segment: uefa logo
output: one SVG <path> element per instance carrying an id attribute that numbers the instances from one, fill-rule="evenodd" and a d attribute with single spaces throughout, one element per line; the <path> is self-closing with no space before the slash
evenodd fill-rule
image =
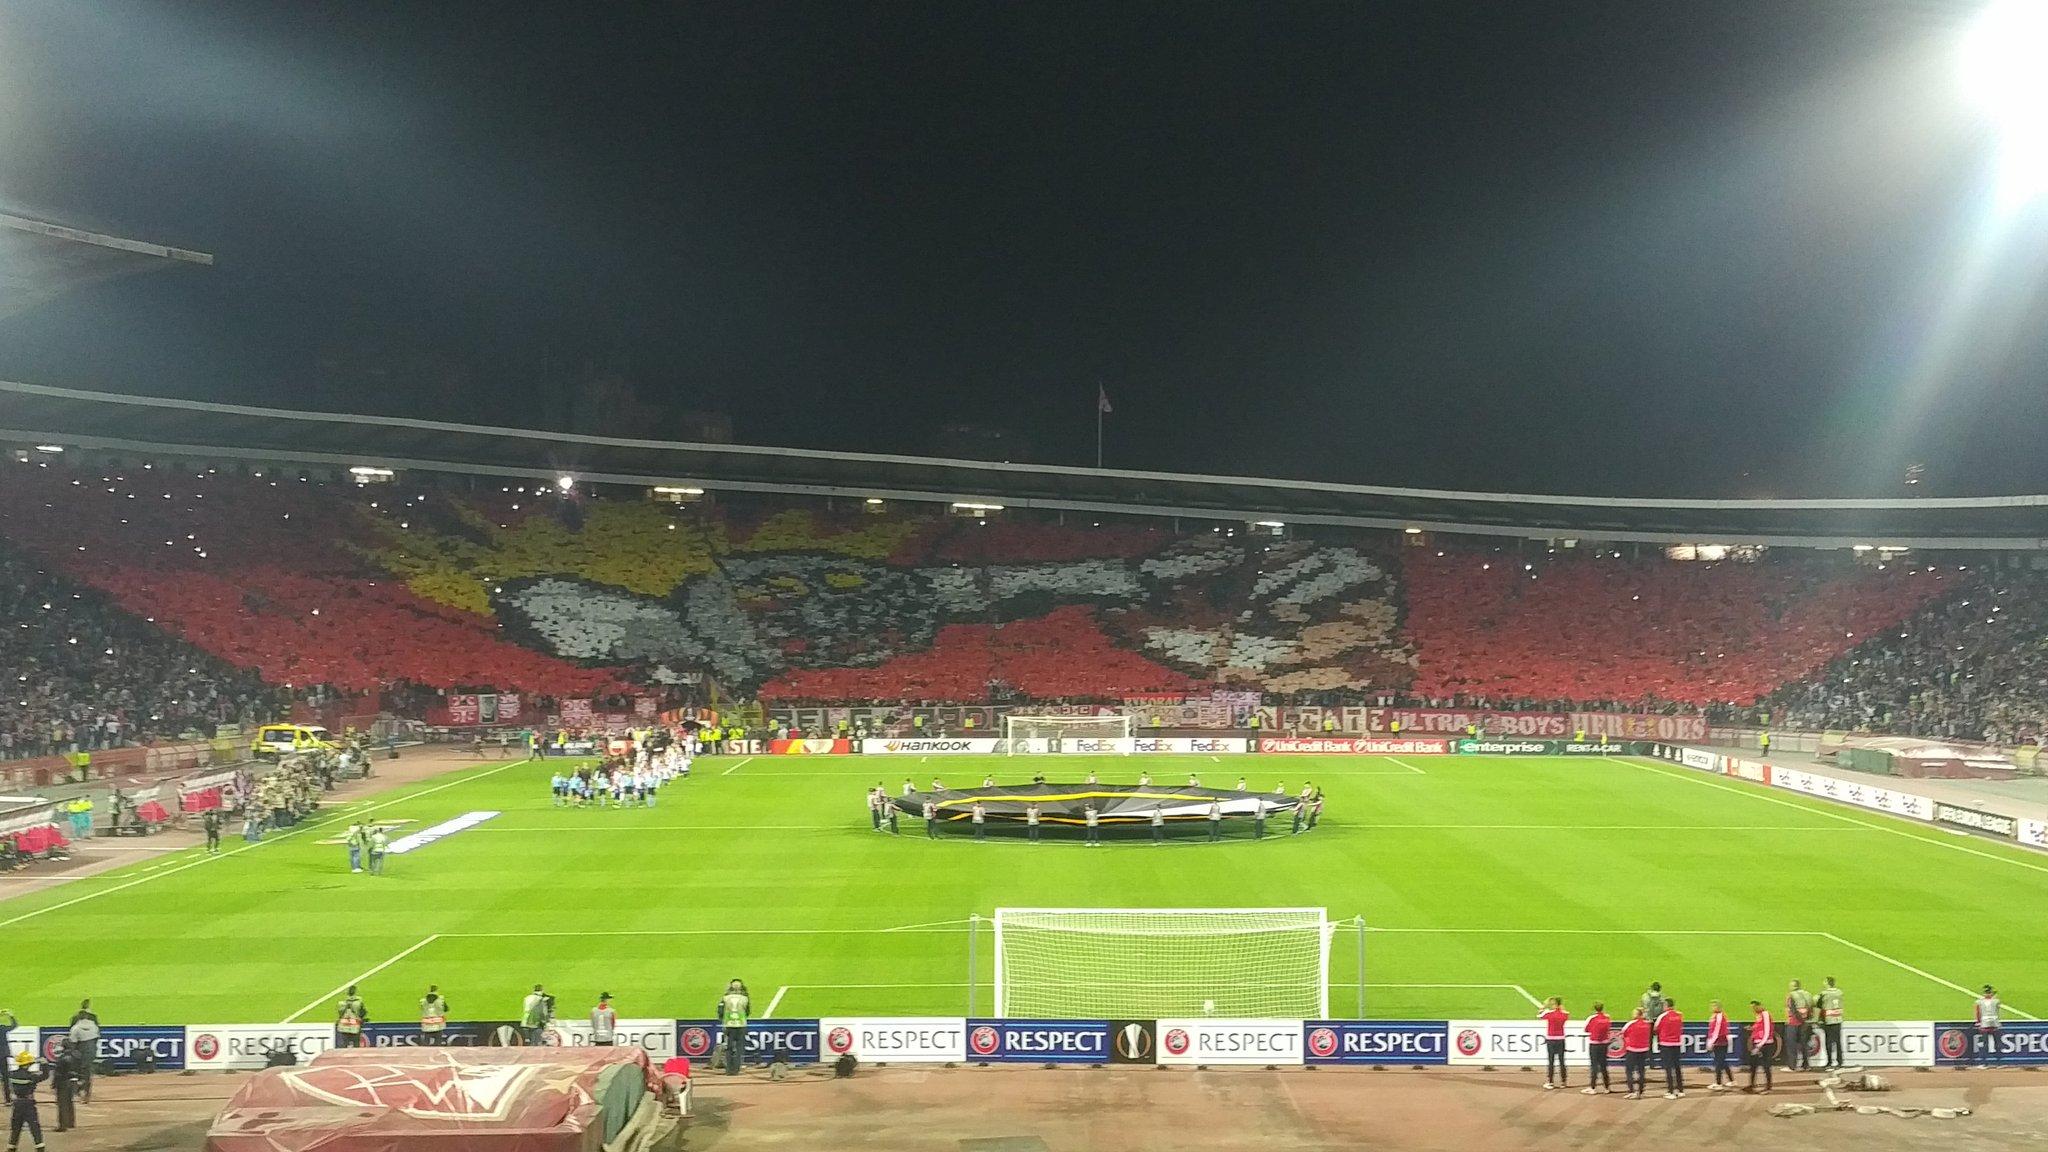
<path id="1" fill-rule="evenodd" d="M 987 1056 L 997 1054 L 1001 1047 L 999 1029 L 990 1025 L 982 1025 L 971 1030 L 968 1039 L 970 1051 L 977 1055 Z"/>
<path id="2" fill-rule="evenodd" d="M 1970 1047 L 1969 1037 L 1966 1030 L 1958 1028 L 1949 1028 L 1941 1031 L 1937 1037 L 1937 1048 L 1940 1055 L 1944 1058 L 1952 1060 L 1960 1060 L 1968 1055 Z"/>
<path id="3" fill-rule="evenodd" d="M 684 1056 L 700 1057 L 710 1052 L 712 1045 L 711 1035 L 708 1029 L 698 1026 L 693 1026 L 683 1029 L 679 1043 L 679 1049 Z"/>
<path id="4" fill-rule="evenodd" d="M 214 1059 L 218 1056 L 220 1048 L 219 1038 L 209 1033 L 202 1033 L 193 1037 L 191 1044 L 191 1053 L 194 1058 L 203 1061 L 209 1061 Z"/>
<path id="5" fill-rule="evenodd" d="M 1478 1055 L 1483 1047 L 1483 1037 L 1477 1029 L 1461 1029 L 1455 1039 L 1455 1048 L 1460 1055 L 1468 1057 Z"/>
<path id="6" fill-rule="evenodd" d="M 842 1026 L 831 1028 L 825 1035 L 825 1045 L 828 1052 L 835 1055 L 840 1055 L 849 1053 L 853 1047 L 853 1035 L 849 1028 Z"/>
<path id="7" fill-rule="evenodd" d="M 1334 1029 L 1327 1027 L 1318 1027 L 1311 1030 L 1307 1039 L 1307 1050 L 1311 1055 L 1319 1057 L 1328 1057 L 1337 1053 L 1339 1046 L 1338 1036 Z"/>
<path id="8" fill-rule="evenodd" d="M 1190 1050 L 1191 1042 L 1189 1033 L 1184 1029 L 1176 1027 L 1167 1030 L 1161 1041 L 1162 1050 L 1170 1055 L 1179 1056 L 1184 1055 Z"/>

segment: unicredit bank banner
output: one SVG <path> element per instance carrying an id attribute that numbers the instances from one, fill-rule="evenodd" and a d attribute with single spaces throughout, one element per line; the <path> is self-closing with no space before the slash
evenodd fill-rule
<path id="1" fill-rule="evenodd" d="M 1161 1019 L 1156 1022 L 1157 1062 L 1163 1065 L 1273 1065 L 1302 1063 L 1304 1035 L 1301 1020 L 1221 1020 L 1205 1019 Z"/>
<path id="2" fill-rule="evenodd" d="M 979 1063 L 1074 1064 L 1107 1064 L 1111 1058 L 1111 1027 L 1108 1021 L 1073 1021 L 973 1019 L 967 1021 L 966 1045 L 968 1058 Z"/>
<path id="3" fill-rule="evenodd" d="M 1448 1033 L 1443 1021 L 1304 1021 L 1303 1049 L 1305 1062 L 1312 1065 L 1343 1065 L 1422 1066 L 1448 1063 Z"/>
<path id="4" fill-rule="evenodd" d="M 1295 736 L 1266 736 L 1256 739 L 1256 750 L 1261 753 L 1297 754 L 1422 755 L 1442 755 L 1452 752 L 1452 741 L 1445 739 L 1387 737 Z"/>
<path id="5" fill-rule="evenodd" d="M 993 754 L 997 751 L 1000 740 L 996 738 L 912 738 L 865 739 L 859 742 L 862 754 L 877 755 Z"/>
<path id="6" fill-rule="evenodd" d="M 966 1023 L 962 1018 L 900 1017 L 892 1018 L 821 1018 L 818 1023 L 823 1059 L 830 1062 L 843 1055 L 852 1055 L 861 1061 L 887 1063 L 938 1062 L 962 1062 L 966 1056 Z"/>

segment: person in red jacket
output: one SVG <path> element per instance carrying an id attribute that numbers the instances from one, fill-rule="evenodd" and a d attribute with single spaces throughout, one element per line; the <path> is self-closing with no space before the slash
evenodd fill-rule
<path id="1" fill-rule="evenodd" d="M 1683 1034 L 1683 1017 L 1675 1007 L 1675 1000 L 1667 997 L 1664 1011 L 1659 1016 L 1654 1024 L 1659 1057 L 1665 1074 L 1666 1086 L 1665 1099 L 1683 1098 L 1684 1092 L 1681 1061 Z"/>
<path id="2" fill-rule="evenodd" d="M 1584 1027 L 1589 1057 L 1589 1086 L 1581 1090 L 1583 1094 L 1612 1093 L 1609 1069 L 1609 1046 L 1612 1039 L 1613 1027 L 1611 1019 L 1605 1012 L 1603 1003 L 1596 1001 Z"/>
<path id="3" fill-rule="evenodd" d="M 1734 1077 L 1729 1058 L 1732 1049 L 1733 1035 L 1731 1025 L 1720 1001 L 1713 999 L 1708 1024 L 1707 1045 L 1712 1056 L 1714 1076 L 1711 1091 L 1724 1091 L 1734 1086 Z"/>
<path id="4" fill-rule="evenodd" d="M 1646 1086 L 1646 1071 L 1651 1045 L 1652 1027 L 1642 1008 L 1636 1008 L 1632 1017 L 1621 1029 L 1624 1064 L 1626 1099 L 1641 1099 Z"/>
<path id="5" fill-rule="evenodd" d="M 1777 1030 L 1768 1010 L 1761 1001 L 1752 1000 L 1751 1005 L 1754 1016 L 1747 1039 L 1748 1070 L 1749 1074 L 1748 1083 L 1743 1091 L 1754 1092 L 1757 1072 L 1761 1067 L 1765 1078 L 1764 1094 L 1772 1091 L 1773 1063 L 1778 1043 Z"/>
<path id="6" fill-rule="evenodd" d="M 1562 1007 L 1561 998 L 1551 997 L 1539 1017 L 1545 1027 L 1546 1069 L 1545 1091 L 1568 1086 L 1568 1075 L 1566 1063 L 1566 1030 L 1570 1016 Z"/>

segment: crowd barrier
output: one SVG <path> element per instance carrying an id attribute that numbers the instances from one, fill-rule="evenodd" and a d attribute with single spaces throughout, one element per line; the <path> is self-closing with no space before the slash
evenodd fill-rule
<path id="1" fill-rule="evenodd" d="M 1544 1058 L 1544 1025 L 1538 1020 L 1336 1020 L 1246 1019 L 1031 1020 L 957 1017 L 830 1017 L 754 1021 L 747 1030 L 744 1059 L 755 1065 L 777 1059 L 794 1064 L 831 1062 L 848 1055 L 875 1064 L 1255 1066 L 1541 1066 Z M 102 1029 L 101 1060 L 116 1069 L 247 1071 L 263 1067 L 275 1052 L 287 1052 L 300 1063 L 338 1043 L 332 1026 L 299 1024 L 229 1024 L 182 1026 L 109 1026 Z M 2014 1066 L 2048 1066 L 2048 1022 L 2010 1022 L 1986 1044 L 1969 1021 L 1852 1021 L 1843 1026 L 1844 1055 L 1851 1065 L 1932 1069 L 1988 1062 Z M 616 1043 L 643 1048 L 658 1061 L 678 1055 L 705 1062 L 718 1044 L 722 1028 L 715 1020 L 655 1018 L 619 1020 Z M 443 1037 L 449 1046 L 473 1047 L 516 1043 L 517 1029 L 511 1020 L 449 1022 Z M 419 1046 L 423 1038 L 415 1023 L 367 1024 L 364 1041 L 372 1047 Z M 1689 1067 L 1711 1064 L 1704 1020 L 1686 1023 L 1681 1057 Z M 549 1044 L 587 1047 L 593 1041 L 586 1021 L 559 1021 L 549 1027 Z M 66 1029 L 16 1027 L 14 1044 L 34 1036 L 46 1058 Z M 1587 1058 L 1581 1021 L 1572 1022 L 1566 1051 L 1576 1067 Z M 1734 1052 L 1744 1051 L 1746 1024 L 1734 1023 Z M 1823 1054 L 1817 1029 L 1809 1047 L 1815 1060 Z"/>

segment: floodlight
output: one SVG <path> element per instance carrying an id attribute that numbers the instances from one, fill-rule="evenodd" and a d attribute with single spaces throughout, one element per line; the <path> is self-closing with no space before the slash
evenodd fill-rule
<path id="1" fill-rule="evenodd" d="M 1999 125 L 2001 134 L 2000 191 L 2006 199 L 2026 199 L 2048 191 L 2048 69 L 2041 64 L 2048 56 L 2048 5 L 2038 0 L 1996 0 L 1985 7 L 1963 36 L 1959 61 L 1960 82 L 1968 99 Z"/>
<path id="2" fill-rule="evenodd" d="M 572 476 L 564 475 L 557 479 L 556 484 L 559 489 L 564 492 L 569 492 L 574 486 L 575 480 Z"/>

